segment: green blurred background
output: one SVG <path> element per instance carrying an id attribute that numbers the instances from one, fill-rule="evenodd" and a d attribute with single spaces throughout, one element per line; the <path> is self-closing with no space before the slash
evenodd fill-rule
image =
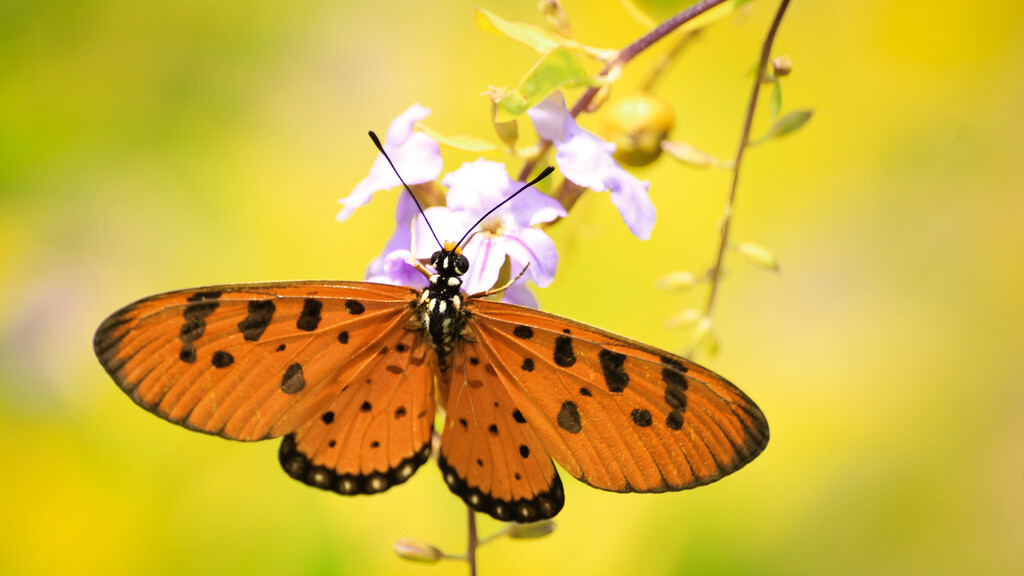
<path id="1" fill-rule="evenodd" d="M 375 154 L 366 137 L 415 101 L 434 109 L 426 124 L 444 133 L 489 136 L 487 85 L 514 85 L 537 57 L 526 48 L 474 28 L 472 2 L 33 2 L 0 2 L 0 441 L 5 466 L 0 478 L 0 574 L 464 574 L 459 563 L 425 567 L 398 561 L 389 547 L 400 536 L 427 539 L 455 553 L 464 544 L 464 509 L 430 465 L 403 486 L 374 497 L 341 498 L 289 480 L 276 463 L 277 442 L 239 444 L 185 431 L 136 408 L 110 381 L 91 354 L 92 331 L 114 309 L 150 293 L 207 284 L 290 279 L 359 279 L 390 233 L 395 193 L 383 194 L 343 225 L 335 222 L 337 203 L 367 171 Z M 739 384 L 762 406 L 773 428 L 766 454 L 735 476 L 697 491 L 652 496 L 600 493 L 566 477 L 567 502 L 554 535 L 539 541 L 498 541 L 480 551 L 481 574 L 1024 574 L 1024 364 L 1022 360 L 1024 208 L 1024 73 L 1024 3 L 795 1 L 783 23 L 774 53 L 791 55 L 796 71 L 784 84 L 784 108 L 814 107 L 816 117 L 798 134 L 752 150 L 741 180 L 734 239 L 768 245 L 782 261 L 782 274 L 767 274 L 733 257 L 716 313 L 721 353 L 701 360 Z M 667 316 L 703 300 L 703 292 L 670 295 L 654 289 L 655 279 L 674 269 L 704 270 L 711 260 L 728 181 L 726 172 L 691 169 L 666 160 L 643 172 L 660 215 L 651 241 L 631 237 L 604 195 L 589 195 L 553 233 L 563 257 L 556 282 L 539 294 L 543 307 L 673 350 L 684 347 L 688 335 L 664 329 Z M 675 137 L 728 157 L 737 139 L 752 65 L 776 4 L 758 0 L 750 14 L 715 26 L 688 50 L 657 86 L 678 112 Z M 606 48 L 621 47 L 645 31 L 619 3 L 566 2 L 578 40 Z M 482 5 L 506 18 L 541 22 L 534 3 L 490 0 Z M 617 95 L 638 83 L 655 58 L 644 56 L 629 67 Z M 446 152 L 448 171 L 470 157 Z"/>

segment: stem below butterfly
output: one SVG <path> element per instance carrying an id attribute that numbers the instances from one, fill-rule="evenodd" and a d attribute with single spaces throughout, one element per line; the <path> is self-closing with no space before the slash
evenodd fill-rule
<path id="1" fill-rule="evenodd" d="M 726 0 L 704 0 L 689 7 L 670 18 L 622 49 L 612 61 L 607 64 L 597 77 L 603 77 L 614 69 L 622 66 L 664 37 L 684 24 Z M 539 143 L 536 154 L 526 162 L 520 172 L 518 180 L 525 181 L 529 176 L 539 160 L 553 144 L 549 141 L 544 140 Z M 570 111 L 573 118 L 577 117 L 592 101 L 599 92 L 600 87 L 590 87 L 584 93 Z M 570 209 L 571 205 L 564 208 Z"/>
<path id="2" fill-rule="evenodd" d="M 477 572 L 476 565 L 476 552 L 479 542 L 476 524 L 475 511 L 471 508 L 467 507 L 468 517 L 468 538 L 466 558 L 470 571 L 470 576 L 476 576 Z"/>
<path id="3" fill-rule="evenodd" d="M 715 263 L 710 273 L 710 286 L 708 299 L 705 306 L 704 315 L 705 319 L 711 317 L 717 293 L 733 215 L 741 163 L 748 144 L 760 88 L 776 33 L 781 23 L 782 18 L 789 4 L 789 0 L 782 0 L 763 44 L 759 62 L 757 66 L 750 98 L 748 104 L 740 141 L 735 157 L 729 194 L 721 227 L 720 240 Z"/>

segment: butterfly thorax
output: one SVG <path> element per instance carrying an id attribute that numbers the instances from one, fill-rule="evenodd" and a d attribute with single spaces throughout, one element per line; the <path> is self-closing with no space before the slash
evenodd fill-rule
<path id="1" fill-rule="evenodd" d="M 445 249 L 436 252 L 432 255 L 431 264 L 437 272 L 429 277 L 429 286 L 423 291 L 418 306 L 419 315 L 422 328 L 429 337 L 437 354 L 440 370 L 445 373 L 450 369 L 452 352 L 465 330 L 465 319 L 462 312 L 463 296 L 461 292 L 462 282 L 461 276 L 468 270 L 468 261 L 456 247 L 446 244 Z"/>

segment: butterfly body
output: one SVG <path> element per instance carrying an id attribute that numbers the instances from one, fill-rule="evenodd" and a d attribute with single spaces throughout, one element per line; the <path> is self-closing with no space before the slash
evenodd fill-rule
<path id="1" fill-rule="evenodd" d="M 419 315 L 423 332 L 432 342 L 442 374 L 448 375 L 451 367 L 451 355 L 459 339 L 463 337 L 466 323 L 462 305 L 464 298 L 461 288 L 462 284 L 461 276 L 468 271 L 468 261 L 454 245 L 449 244 L 432 255 L 431 262 L 437 273 L 428 277 L 429 285 L 422 293 L 419 303 Z"/>
<path id="2" fill-rule="evenodd" d="M 242 441 L 284 436 L 278 459 L 288 475 L 307 484 L 343 494 L 373 494 L 404 482 L 430 457 L 437 403 L 445 412 L 438 461 L 445 484 L 471 507 L 501 520 L 532 521 L 555 516 L 564 504 L 564 491 L 552 459 L 571 475 L 597 488 L 621 492 L 660 492 L 708 484 L 742 467 L 761 452 L 769 439 L 766 420 L 755 404 L 727 380 L 683 358 L 593 327 L 530 308 L 496 302 L 461 291 L 461 278 L 470 265 L 452 244 L 431 259 L 435 271 L 426 290 L 361 282 L 298 282 L 221 286 L 156 295 L 125 307 L 104 321 L 93 340 L 98 359 L 117 384 L 139 405 L 165 419 L 192 429 Z"/>

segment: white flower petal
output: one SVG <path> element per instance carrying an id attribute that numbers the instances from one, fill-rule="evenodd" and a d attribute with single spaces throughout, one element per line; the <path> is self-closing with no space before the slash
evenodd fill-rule
<path id="1" fill-rule="evenodd" d="M 528 115 L 541 138 L 559 143 L 570 137 L 570 133 L 575 125 L 575 121 L 567 109 L 561 92 L 556 92 L 546 97 L 543 101 L 527 111 Z"/>
<path id="2" fill-rule="evenodd" d="M 521 268 L 529 264 L 526 276 L 531 278 L 538 287 L 545 287 L 552 282 L 557 269 L 558 257 L 557 251 L 554 241 L 543 231 L 533 228 L 527 228 L 519 231 L 516 236 L 506 236 L 502 238 L 501 249 L 514 262 Z"/>
<path id="3" fill-rule="evenodd" d="M 413 131 L 415 123 L 429 115 L 430 111 L 418 104 L 414 104 L 394 120 L 390 125 L 384 147 L 407 183 L 411 185 L 432 181 L 439 175 L 443 167 L 439 146 L 433 139 L 423 133 Z M 344 206 L 335 218 L 339 221 L 343 221 L 350 217 L 355 209 L 367 203 L 375 192 L 400 186 L 401 182 L 383 155 L 378 154 L 367 177 L 360 181 L 349 195 L 338 201 Z"/>
<path id="4" fill-rule="evenodd" d="M 648 182 L 639 180 L 621 169 L 617 174 L 612 174 L 608 184 L 611 191 L 610 200 L 618 210 L 623 220 L 632 233 L 641 240 L 649 240 L 656 218 L 655 208 L 648 195 Z"/>
<path id="5" fill-rule="evenodd" d="M 494 237 L 487 234 L 479 234 L 472 237 L 462 251 L 470 263 L 470 270 L 463 278 L 463 288 L 467 293 L 471 294 L 487 290 L 493 287 L 497 281 L 500 274 L 500 270 L 505 260 L 505 254 Z"/>

